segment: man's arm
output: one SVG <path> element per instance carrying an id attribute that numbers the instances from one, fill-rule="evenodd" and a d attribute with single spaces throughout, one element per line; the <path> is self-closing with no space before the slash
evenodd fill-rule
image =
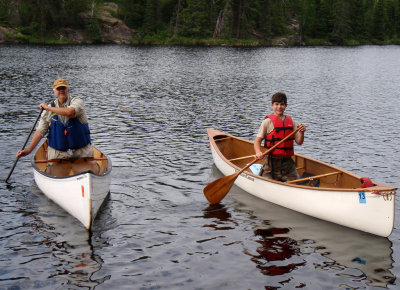
<path id="1" fill-rule="evenodd" d="M 36 130 L 28 147 L 29 148 L 27 148 L 23 150 L 19 150 L 16 155 L 16 159 L 17 158 L 28 155 L 29 154 L 34 150 L 40 141 L 43 137 L 39 132 L 40 131 Z"/>
<path id="2" fill-rule="evenodd" d="M 74 118 L 76 114 L 75 112 L 75 108 L 71 107 L 63 108 L 49 106 L 45 103 L 43 103 L 39 106 L 42 108 L 47 111 L 49 111 L 58 115 L 61 115 L 70 118 Z"/>

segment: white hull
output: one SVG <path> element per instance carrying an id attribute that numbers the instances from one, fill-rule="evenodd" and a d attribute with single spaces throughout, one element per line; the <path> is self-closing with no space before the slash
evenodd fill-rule
<path id="1" fill-rule="evenodd" d="M 34 175 L 35 181 L 40 190 L 50 199 L 82 223 L 87 229 L 91 228 L 92 223 L 96 216 L 105 198 L 108 197 L 111 175 L 99 176 L 89 172 L 74 176 L 57 178 L 58 177 L 50 177 L 37 170 L 34 169 Z"/>
<path id="2" fill-rule="evenodd" d="M 89 230 L 102 204 L 109 192 L 111 177 L 111 160 L 95 147 L 93 147 L 95 157 L 90 160 L 81 158 L 73 161 L 69 160 L 46 160 L 47 142 L 44 142 L 37 151 L 32 161 L 34 176 L 35 181 L 40 190 L 50 199 L 83 224 Z M 50 161 L 52 165 L 50 169 L 57 169 L 50 172 L 56 176 L 46 174 L 46 168 Z"/>
<path id="3" fill-rule="evenodd" d="M 235 184 L 247 192 L 259 198 L 296 211 L 324 220 L 348 227 L 380 236 L 386 237 L 391 234 L 394 224 L 395 196 L 391 195 L 385 197 L 379 194 L 375 194 L 369 191 L 342 189 L 323 189 L 316 187 L 294 186 L 279 182 L 272 182 L 267 179 L 248 172 L 244 172 L 236 179 Z M 210 140 L 213 159 L 216 166 L 225 176 L 233 174 L 241 169 L 226 160 L 220 152 L 216 151 L 214 142 Z M 365 195 L 365 200 L 359 197 L 360 192 Z"/>

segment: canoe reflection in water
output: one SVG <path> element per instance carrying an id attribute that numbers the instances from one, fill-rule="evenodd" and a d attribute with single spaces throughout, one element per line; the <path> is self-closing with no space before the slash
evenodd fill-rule
<path id="1" fill-rule="evenodd" d="M 111 278 L 110 276 L 99 277 L 93 280 L 93 275 L 101 269 L 103 262 L 100 257 L 93 253 L 92 238 L 92 232 L 81 226 L 80 222 L 63 210 L 59 208 L 50 200 L 44 197 L 42 192 L 36 186 L 32 186 L 30 191 L 40 198 L 34 201 L 38 208 L 38 213 L 35 219 L 35 227 L 38 228 L 43 236 L 43 245 L 50 250 L 51 256 L 57 260 L 58 267 L 54 267 L 49 274 L 49 278 L 54 278 L 65 279 L 67 287 L 93 289 L 102 284 Z M 104 215 L 98 218 L 105 219 L 109 218 L 108 213 L 109 209 L 103 206 L 102 211 Z M 98 225 L 104 224 L 99 221 Z"/>
<path id="2" fill-rule="evenodd" d="M 226 208 L 237 213 L 245 213 L 250 217 L 245 221 L 253 226 L 254 240 L 259 246 L 255 248 L 247 248 L 243 251 L 264 275 L 273 276 L 291 279 L 299 275 L 301 279 L 296 281 L 298 288 L 303 285 L 302 279 L 307 279 L 308 272 L 311 264 L 315 271 L 332 272 L 336 278 L 340 278 L 340 283 L 355 284 L 359 286 L 385 287 L 395 284 L 396 277 L 389 271 L 393 268 L 392 243 L 388 238 L 381 237 L 345 227 L 308 216 L 257 198 L 244 191 L 237 186 L 233 186 L 228 196 L 231 201 L 222 206 L 221 210 L 226 211 Z M 222 217 L 221 223 L 229 222 L 232 226 L 237 221 L 229 215 L 219 213 L 213 217 Z M 213 164 L 212 173 L 212 178 L 216 179 L 223 176 Z"/>
<path id="3" fill-rule="evenodd" d="M 299 248 L 296 241 L 288 237 L 276 237 L 275 235 L 288 233 L 290 229 L 284 228 L 273 228 L 271 229 L 258 229 L 254 231 L 255 236 L 260 238 L 256 241 L 262 245 L 256 249 L 257 255 L 252 254 L 246 250 L 245 253 L 251 256 L 251 260 L 257 264 L 257 268 L 259 268 L 264 275 L 273 276 L 285 274 L 290 272 L 300 266 L 304 266 L 306 262 L 292 263 L 285 265 L 280 265 L 282 266 L 268 264 L 269 262 L 290 260 L 288 259 L 299 254 Z"/>
<path id="4" fill-rule="evenodd" d="M 204 218 L 215 218 L 214 223 L 205 225 L 203 226 L 212 228 L 215 230 L 230 230 L 236 228 L 234 227 L 226 224 L 233 224 L 234 226 L 238 226 L 234 219 L 231 218 L 231 214 L 227 211 L 225 206 L 221 204 L 217 204 L 215 205 L 210 205 L 204 212 Z"/>

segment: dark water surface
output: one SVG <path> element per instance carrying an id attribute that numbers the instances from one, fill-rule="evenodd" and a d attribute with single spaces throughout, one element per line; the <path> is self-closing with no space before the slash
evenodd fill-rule
<path id="1" fill-rule="evenodd" d="M 400 265 L 399 220 L 395 219 L 395 228 L 390 238 L 381 238 L 315 219 L 257 199 L 234 187 L 219 206 L 209 206 L 202 191 L 207 184 L 221 175 L 213 165 L 206 138 L 206 128 L 211 127 L 245 138 L 254 139 L 261 120 L 269 111 L 269 96 L 279 90 L 285 91 L 290 99 L 287 113 L 308 126 L 304 145 L 296 148 L 297 152 L 316 158 L 381 182 L 398 186 L 400 179 L 398 126 L 400 117 L 400 46 L 341 48 L 186 48 L 166 47 L 140 48 L 125 46 L 0 46 L 0 176 L 4 181 L 13 163 L 16 151 L 22 146 L 39 111 L 39 103 L 52 100 L 51 84 L 55 78 L 64 77 L 70 81 L 72 95 L 84 98 L 90 121 L 93 143 L 111 157 L 114 164 L 110 196 L 89 234 L 79 223 L 46 198 L 35 186 L 29 157 L 20 160 L 11 178 L 11 184 L 0 183 L 0 289 L 283 289 L 398 288 Z"/>

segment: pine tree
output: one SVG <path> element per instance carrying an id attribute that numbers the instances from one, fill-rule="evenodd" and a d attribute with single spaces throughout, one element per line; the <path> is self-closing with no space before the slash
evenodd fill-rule
<path id="1" fill-rule="evenodd" d="M 384 4 L 384 0 L 377 0 L 376 4 L 374 8 L 373 19 L 372 34 L 371 32 L 372 37 L 376 39 L 381 41 L 385 39 L 385 24 L 386 20 L 385 17 L 386 17 L 385 13 Z"/>
<path id="2" fill-rule="evenodd" d="M 148 35 L 156 34 L 158 30 L 160 14 L 159 9 L 160 5 L 159 4 L 159 0 L 146 0 L 145 13 L 143 27 L 143 31 Z"/>
<path id="3" fill-rule="evenodd" d="M 187 2 L 188 6 L 182 10 L 181 18 L 180 30 L 179 35 L 187 37 L 199 38 L 206 37 L 204 38 L 212 37 L 212 32 L 210 28 L 210 23 L 208 15 L 209 6 L 207 0 L 191 0 Z"/>

